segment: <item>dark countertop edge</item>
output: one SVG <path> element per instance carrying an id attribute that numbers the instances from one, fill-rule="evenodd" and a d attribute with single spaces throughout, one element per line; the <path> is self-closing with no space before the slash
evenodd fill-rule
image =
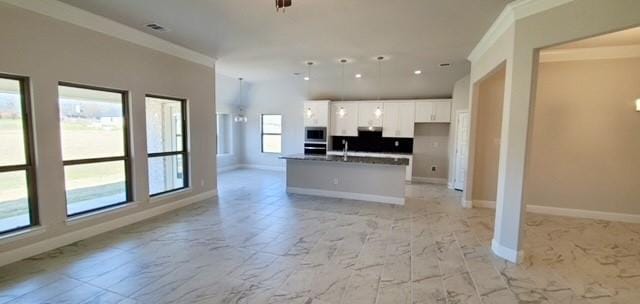
<path id="1" fill-rule="evenodd" d="M 376 165 L 401 166 L 409 166 L 408 159 L 404 158 L 396 158 L 397 159 L 406 160 L 407 163 L 399 163 L 396 161 L 389 161 L 395 158 L 388 157 L 380 157 L 358 156 L 350 156 L 347 161 L 341 160 L 342 156 L 333 156 L 333 159 L 329 159 L 325 156 L 319 156 L 305 155 L 299 154 L 301 155 L 290 155 L 278 157 L 281 159 L 288 160 L 305 161 L 330 162 L 348 164 Z"/>
<path id="2" fill-rule="evenodd" d="M 348 151 L 348 153 L 364 153 L 368 154 L 395 155 L 412 156 L 413 154 L 414 153 L 392 152 L 378 152 L 360 151 Z M 326 152 L 329 153 L 343 153 L 343 151 L 339 150 L 330 150 Z"/>

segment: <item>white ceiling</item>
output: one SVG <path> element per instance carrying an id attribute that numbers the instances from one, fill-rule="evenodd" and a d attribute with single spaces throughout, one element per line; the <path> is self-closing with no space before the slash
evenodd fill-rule
<path id="1" fill-rule="evenodd" d="M 335 97 L 342 95 L 340 58 L 349 58 L 352 62 L 345 66 L 347 80 L 344 96 L 355 99 L 373 98 L 379 94 L 384 98 L 401 98 L 450 96 L 454 82 L 470 72 L 466 57 L 505 6 L 510 0 L 295 0 L 294 5 L 283 14 L 275 12 L 274 0 L 61 0 L 61 1 L 144 31 L 161 38 L 216 58 L 218 72 L 233 77 L 244 77 L 250 82 L 279 80 L 302 81 L 294 72 L 306 73 L 306 60 L 317 62 L 312 71 L 312 86 L 317 89 L 316 95 Z M 383 82 L 377 79 L 377 64 L 374 59 L 378 55 L 389 56 L 382 68 Z M 155 32 L 143 26 L 153 22 L 168 28 L 168 32 Z M 365 77 L 356 81 L 352 76 L 361 72 Z M 419 77 L 412 74 L 416 68 L 424 71 Z M 440 68 L 439 63 L 452 63 L 450 68 Z"/>

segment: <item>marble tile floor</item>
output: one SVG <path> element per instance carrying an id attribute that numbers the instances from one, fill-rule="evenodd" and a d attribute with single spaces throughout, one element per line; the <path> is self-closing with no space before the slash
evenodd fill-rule
<path id="1" fill-rule="evenodd" d="M 527 214 L 525 260 L 521 265 L 514 265 L 492 256 L 489 246 L 493 231 L 493 210 L 460 208 L 460 193 L 439 186 L 424 184 L 407 185 L 409 199 L 405 207 L 354 201 L 285 194 L 282 173 L 254 170 L 237 170 L 221 174 L 219 178 L 219 197 L 0 268 L 0 303 L 289 303 L 313 304 L 406 303 L 586 303 L 640 303 L 640 225 Z"/>

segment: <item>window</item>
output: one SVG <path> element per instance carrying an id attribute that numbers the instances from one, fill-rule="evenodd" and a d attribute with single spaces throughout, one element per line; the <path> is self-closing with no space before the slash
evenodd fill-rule
<path id="1" fill-rule="evenodd" d="M 58 88 L 61 136 L 67 206 L 67 216 L 73 216 L 83 214 L 126 203 L 132 201 L 128 130 L 129 129 L 127 92 L 65 83 L 60 83 Z"/>
<path id="2" fill-rule="evenodd" d="M 38 224 L 36 195 L 35 188 L 35 171 L 32 161 L 34 160 L 31 139 L 30 102 L 28 98 L 27 78 L 4 75 L 0 75 L 0 152 L 1 156 L 0 161 L 0 233 L 7 233 Z"/>
<path id="3" fill-rule="evenodd" d="M 146 112 L 147 142 L 149 173 L 149 190 L 151 196 L 161 195 L 188 187 L 188 167 L 187 140 L 185 135 L 187 130 L 186 115 L 186 101 L 177 99 L 147 95 L 146 100 Z"/>
<path id="4" fill-rule="evenodd" d="M 261 116 L 262 144 L 262 153 L 281 153 L 282 119 L 281 115 L 264 114 Z"/>
<path id="5" fill-rule="evenodd" d="M 226 114 L 218 113 L 217 116 L 217 154 L 220 155 L 231 154 L 231 119 L 230 114 Z"/>

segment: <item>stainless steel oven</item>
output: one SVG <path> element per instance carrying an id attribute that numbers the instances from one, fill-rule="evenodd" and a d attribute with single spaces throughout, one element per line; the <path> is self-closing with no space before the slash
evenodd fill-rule
<path id="1" fill-rule="evenodd" d="M 305 130 L 305 143 L 323 143 L 327 141 L 327 133 L 326 135 L 327 128 L 325 127 L 306 127 Z"/>

